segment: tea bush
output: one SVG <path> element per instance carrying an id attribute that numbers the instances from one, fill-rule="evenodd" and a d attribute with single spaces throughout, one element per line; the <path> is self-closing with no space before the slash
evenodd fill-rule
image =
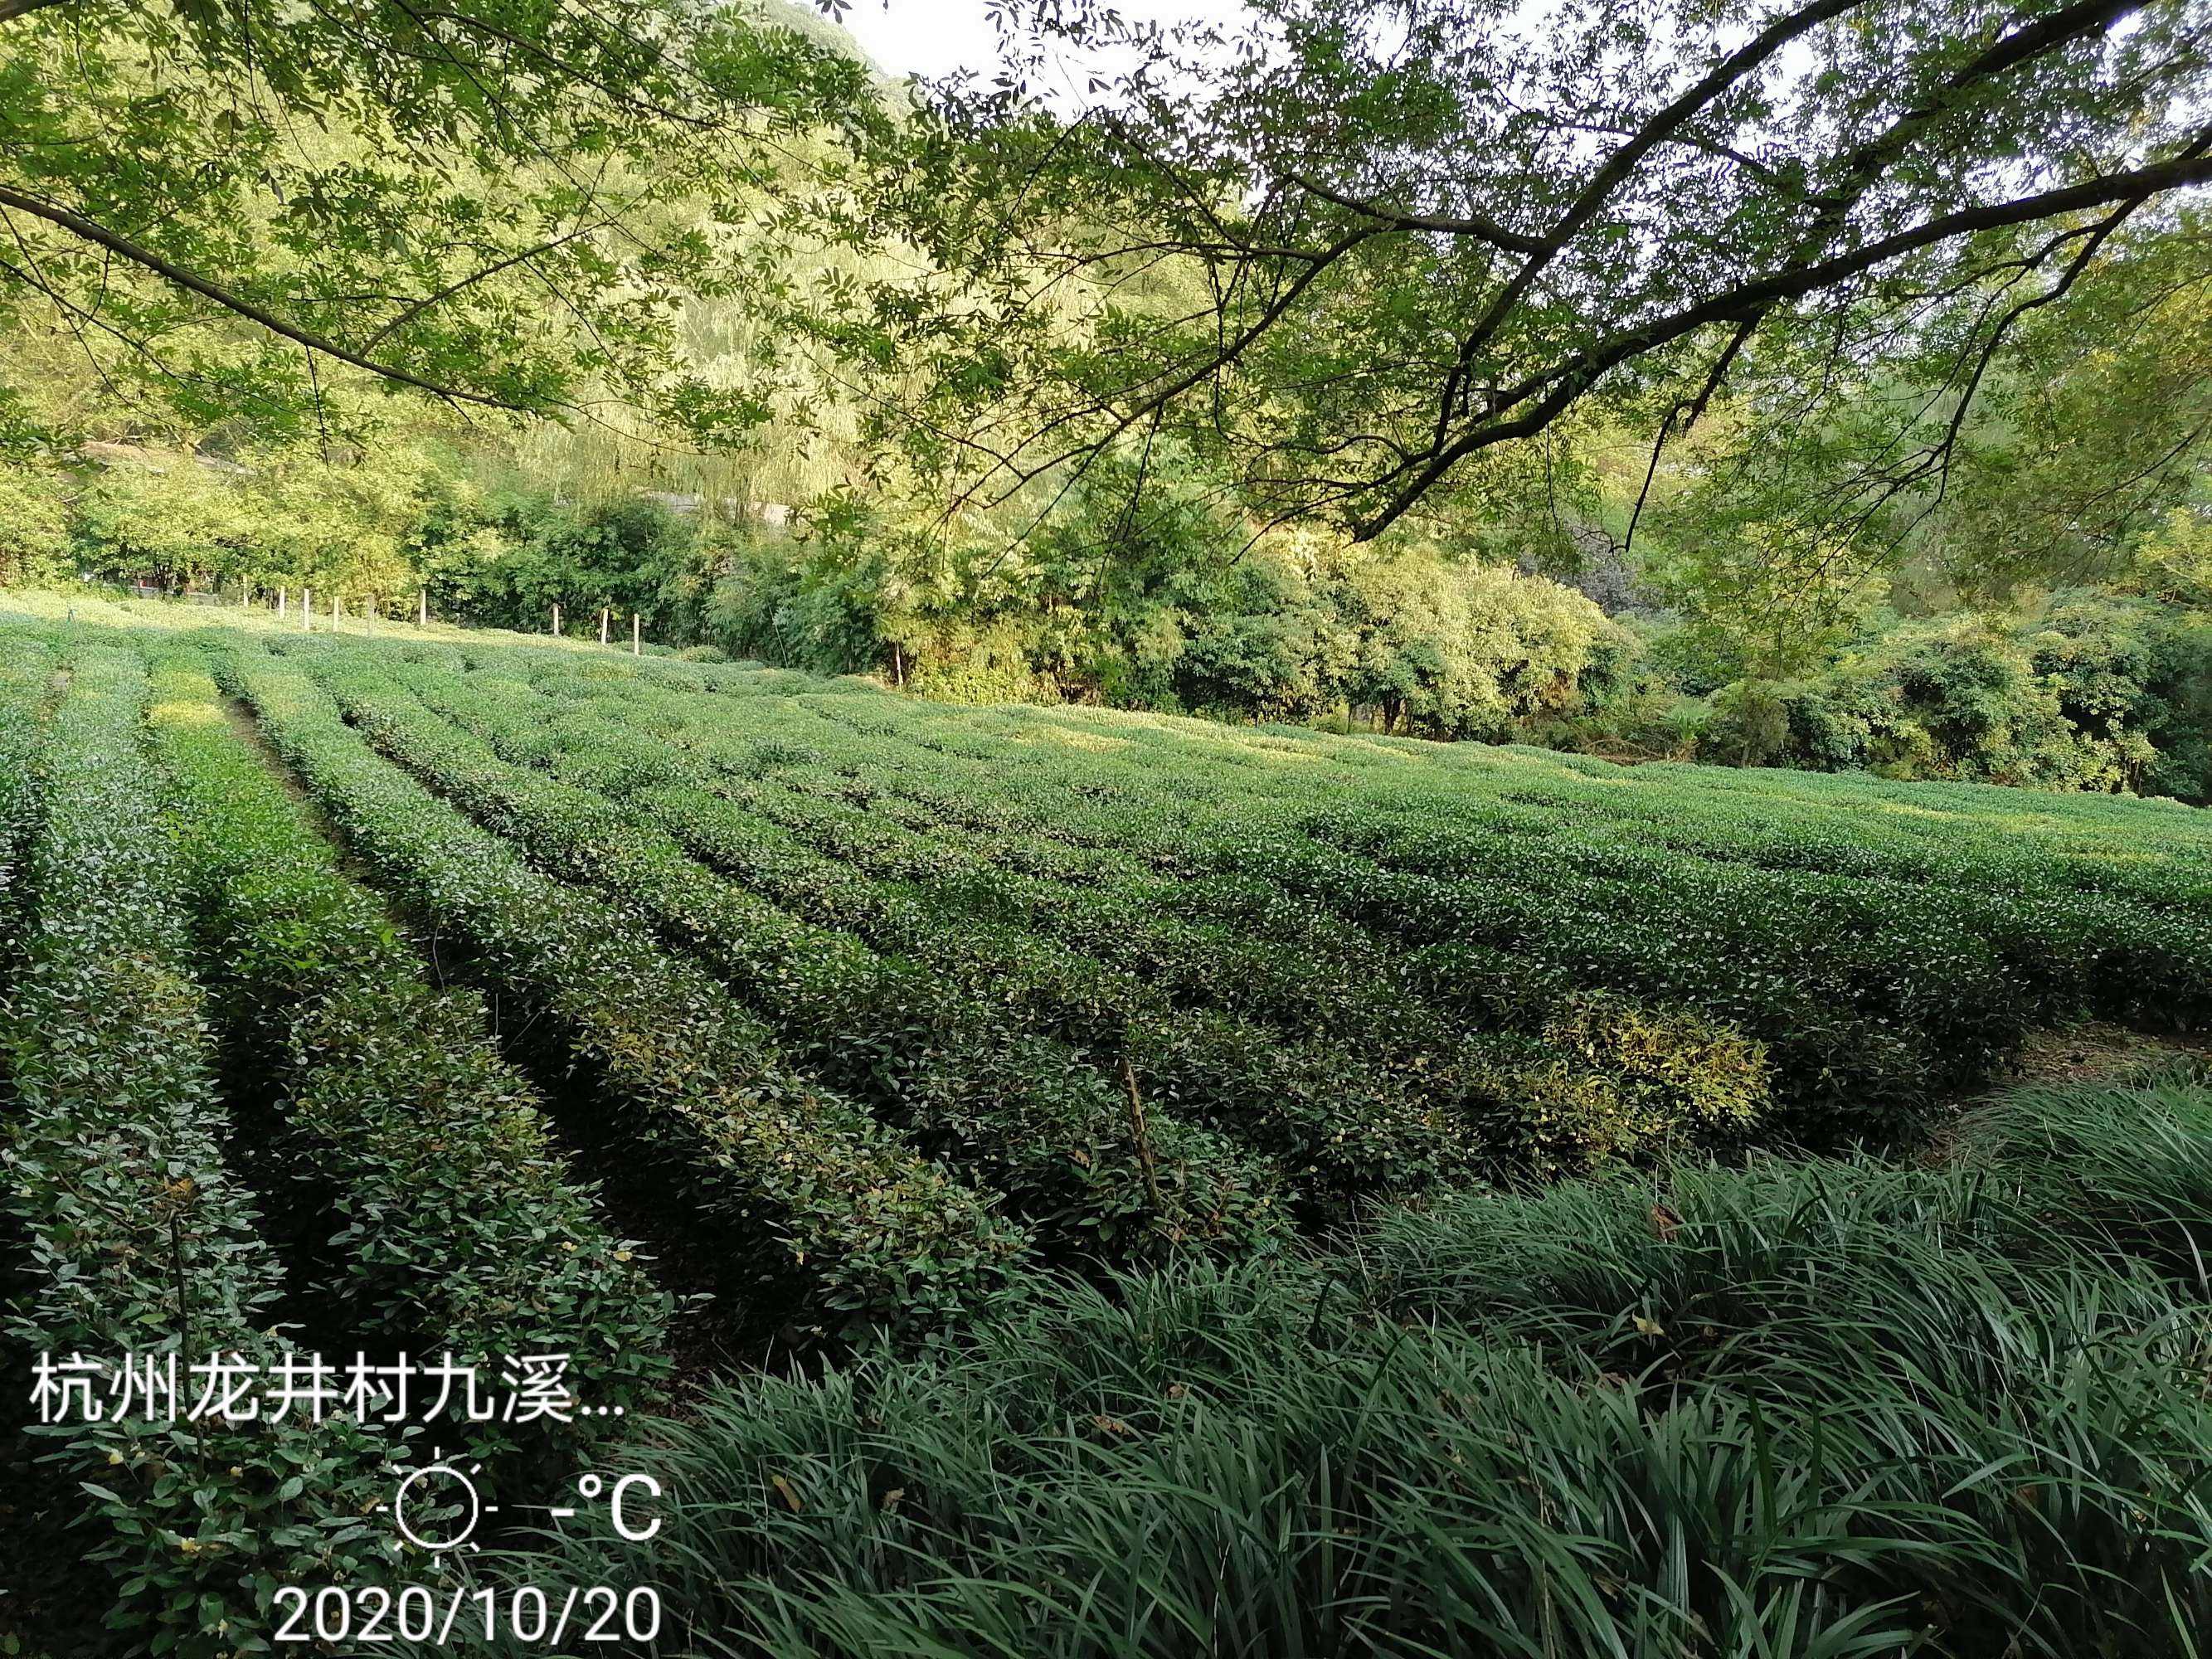
<path id="1" fill-rule="evenodd" d="M 593 1401 L 637 1404 L 668 1370 L 665 1352 L 672 1300 L 635 1263 L 638 1247 L 610 1233 L 552 1141 L 533 1091 L 492 1048 L 482 1001 L 469 993 L 434 991 L 375 898 L 340 872 L 336 853 L 231 726 L 217 689 L 195 654 L 159 659 L 148 724 L 173 790 L 168 822 L 198 911 L 216 1008 L 273 1098 L 270 1187 L 299 1253 L 325 1265 L 317 1291 L 343 1311 L 347 1330 L 410 1352 L 450 1352 L 496 1366 L 507 1356 L 562 1352 Z M 486 1456 L 501 1437 L 495 1425 L 474 1447 Z"/>
<path id="2" fill-rule="evenodd" d="M 240 652 L 218 674 L 252 703 L 271 739 L 358 854 L 376 868 L 489 978 L 544 1013 L 563 1048 L 596 1072 L 611 1129 L 658 1167 L 732 1243 L 725 1266 L 732 1281 L 801 1306 L 809 1319 L 931 1322 L 975 1294 L 1024 1247 L 1023 1235 L 992 1213 L 987 1200 L 887 1133 L 859 1109 L 799 1075 L 758 1025 L 741 1018 L 708 974 L 655 948 L 623 913 L 535 875 L 506 843 L 471 825 L 374 753 L 340 718 L 337 705 L 299 671 Z"/>
<path id="3" fill-rule="evenodd" d="M 225 1354 L 263 1363 L 275 1357 L 283 1272 L 222 1152 L 230 1129 L 217 1098 L 202 993 L 194 980 L 180 873 L 166 844 L 155 781 L 137 747 L 146 675 L 128 651 L 74 649 L 30 786 L 37 799 L 22 879 L 35 914 L 0 1031 L 13 1094 L 0 1147 L 9 1299 L 0 1329 L 18 1360 L 89 1361 L 100 1421 L 81 1408 L 29 1431 L 84 1500 L 80 1550 L 113 1584 L 106 1624 L 146 1650 L 196 1656 L 268 1650 L 271 1591 L 278 1581 L 345 1582 L 374 1574 L 383 1557 L 358 1517 L 383 1498 L 392 1448 L 343 1421 L 189 1422 L 192 1364 Z M 115 1417 L 120 1366 L 174 1355 L 182 1397 Z"/>

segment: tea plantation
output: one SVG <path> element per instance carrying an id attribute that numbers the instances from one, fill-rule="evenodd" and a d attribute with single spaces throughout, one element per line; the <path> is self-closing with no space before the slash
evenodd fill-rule
<path id="1" fill-rule="evenodd" d="M 11 1426 L 8 1527 L 67 1541 L 0 1613 L 128 1652 L 270 1651 L 276 1587 L 470 1573 L 661 1576 L 667 1651 L 1048 1654 L 2197 1652 L 2211 1620 L 2211 1102 L 2194 1072 L 2015 1091 L 1969 1110 L 2036 1033 L 2087 1019 L 2188 1041 L 2212 1018 L 2212 817 L 2172 803 L 1656 764 L 1073 709 L 931 705 L 859 681 L 428 627 L 306 634 L 271 616 L 0 595 L 0 1291 L 11 1375 L 40 1354 L 566 1352 L 586 1395 L 624 1422 L 470 1425 L 488 1492 L 539 1492 L 599 1462 L 658 1470 L 674 1493 L 661 1557 L 573 1535 L 519 1565 L 392 1558 L 375 1511 L 419 1443 L 376 1422 Z"/>

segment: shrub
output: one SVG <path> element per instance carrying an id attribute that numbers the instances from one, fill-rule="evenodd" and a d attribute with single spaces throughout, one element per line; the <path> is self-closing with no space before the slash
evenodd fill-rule
<path id="1" fill-rule="evenodd" d="M 1765 1045 L 1717 1022 L 1686 1011 L 1656 1012 L 1599 992 L 1565 999 L 1542 1026 L 1543 1038 L 1554 1050 L 1576 1056 L 1619 1097 L 1627 1132 L 1620 1140 L 1620 1149 L 1635 1149 L 1647 1143 L 1704 1144 L 1740 1137 L 1762 1124 L 1771 1107 Z"/>
<path id="2" fill-rule="evenodd" d="M 1698 742 L 1700 757 L 1746 766 L 1767 764 L 1783 755 L 1790 744 L 1792 730 L 1792 712 L 1783 688 L 1775 682 L 1755 680 L 1735 681 L 1717 691 Z"/>
<path id="3" fill-rule="evenodd" d="M 56 659 L 42 642 L 15 636 L 0 636 L 0 918 L 16 922 L 17 872 L 29 819 L 35 810 L 36 794 L 32 787 L 40 745 L 43 714 Z M 14 944 L 0 945 L 0 976 L 12 963 Z M 13 941 L 21 939 L 19 927 L 6 929 Z"/>
<path id="4" fill-rule="evenodd" d="M 1409 730 L 1429 736 L 1501 738 L 1520 720 L 1576 706 L 1611 689 L 1632 647 L 1627 635 L 1585 597 L 1553 580 L 1493 568 L 1449 563 L 1432 555 L 1405 552 L 1346 574 L 1339 602 L 1353 642 L 1340 682 L 1342 694 L 1354 702 L 1379 705 L 1387 731 L 1403 720 Z"/>
<path id="5" fill-rule="evenodd" d="M 1658 1015 L 1688 1009 L 1765 1045 L 1771 1090 L 1800 1109 L 1773 1127 L 1829 1136 L 1885 1133 L 1934 1091 L 1976 1085 L 2031 1022 L 2094 1011 L 2116 1018 L 2186 1024 L 2212 1014 L 2212 988 L 2197 963 L 2212 945 L 2204 838 L 2191 817 L 1995 790 L 1661 766 L 1624 769 L 1543 756 L 1294 733 L 1234 733 L 1196 721 L 1060 711 L 925 709 L 879 692 L 720 670 L 711 684 L 602 686 L 597 711 L 624 733 L 647 726 L 723 776 L 736 811 L 771 819 L 824 858 L 875 878 L 920 884 L 960 912 L 1054 939 L 1187 1002 L 1212 1006 L 1362 1051 L 1437 1063 L 1452 1044 L 1437 1013 L 1454 1010 L 1484 1027 L 1538 1030 L 1544 1013 L 1492 994 L 1500 983 L 1608 990 Z M 534 682 L 552 690 L 567 673 L 550 661 Z"/>
<path id="6" fill-rule="evenodd" d="M 1028 647 L 1014 630 L 1002 627 L 980 629 L 939 629 L 911 647 L 913 666 L 903 673 L 903 688 L 915 696 L 939 702 L 969 703 L 1054 702 L 1060 700 L 1060 688 L 1048 677 L 1030 666 Z"/>
<path id="7" fill-rule="evenodd" d="M 125 1356 L 175 1354 L 182 1377 L 193 1360 L 230 1352 L 265 1364 L 281 1346 L 271 1329 L 283 1274 L 222 1152 L 228 1128 L 216 1098 L 200 994 L 191 975 L 184 912 L 150 779 L 136 750 L 145 677 L 128 653 L 92 648 L 72 656 L 70 686 L 55 712 L 34 782 L 41 810 L 26 871 L 37 915 L 3 1030 L 15 1097 L 5 1133 L 5 1206 L 23 1293 L 9 1307 L 4 1331 L 18 1352 L 94 1361 L 102 1401 Z M 53 1462 L 87 1496 L 85 1559 L 105 1568 L 117 1584 L 107 1622 L 147 1651 L 210 1656 L 266 1648 L 271 1593 L 277 1582 L 343 1583 L 375 1571 L 378 1552 L 357 1518 L 389 1494 L 380 1468 L 394 1451 L 346 1422 L 171 1423 L 156 1417 L 34 1427 L 54 1444 Z"/>
<path id="8" fill-rule="evenodd" d="M 879 957 L 849 934 L 802 923 L 691 860 L 672 839 L 581 789 L 512 765 L 357 661 L 324 665 L 345 708 L 380 747 L 552 869 L 617 891 L 701 950 L 726 978 L 778 1020 L 798 1054 L 843 1086 L 875 1099 L 925 1144 L 984 1174 L 1060 1249 L 1129 1253 L 1188 1239 L 1241 1235 L 1267 1224 L 1273 1201 L 1266 1176 L 1231 1146 L 1158 1112 L 1149 1125 L 1149 1144 L 1174 1179 L 1148 1183 L 1139 1166 L 1125 1101 L 1076 1055 L 1034 1034 L 1001 1028 L 988 1003 L 945 995 L 934 978 L 902 958 Z M 496 695 L 420 672 L 407 676 L 489 733 L 507 739 L 509 754 L 526 757 L 550 736 L 538 720 L 501 720 Z"/>
<path id="9" fill-rule="evenodd" d="M 1961 779 L 2046 789 L 2170 793 L 2197 799 L 2212 790 L 2212 624 L 2200 614 L 2111 595 L 2068 592 L 2005 618 L 1895 623 L 1822 672 L 1792 682 L 1740 681 L 1713 694 L 1697 757 L 1734 765 L 1775 764 L 1833 770 L 1865 769 L 1889 777 Z"/>
<path id="10" fill-rule="evenodd" d="M 0 463 L 0 587 L 47 585 L 73 580 L 76 574 L 67 499 L 58 477 L 46 470 Z"/>
<path id="11" fill-rule="evenodd" d="M 433 992 L 374 898 L 343 875 L 334 853 L 234 731 L 198 654 L 179 651 L 161 659 L 148 723 L 175 796 L 167 822 L 203 921 L 203 946 L 216 965 L 217 1006 L 274 1101 L 273 1193 L 302 1254 L 323 1270 L 318 1289 L 347 1311 L 348 1328 L 411 1352 L 448 1351 L 496 1366 L 506 1356 L 561 1352 L 592 1402 L 637 1405 L 669 1370 L 664 1349 L 672 1301 L 645 1276 L 629 1242 L 610 1236 L 550 1139 L 532 1090 L 499 1058 L 485 1033 L 485 1010 L 471 994 Z M 487 1456 L 506 1437 L 494 1426 L 474 1450 Z"/>
<path id="12" fill-rule="evenodd" d="M 998 917 L 990 861 L 964 842 L 895 824 L 840 801 L 722 779 L 696 753 L 654 740 L 650 732 L 514 699 L 480 671 L 462 685 L 423 688 L 447 717 L 569 781 L 619 799 L 628 814 L 663 828 L 696 857 L 818 927 L 850 931 L 886 951 L 885 959 L 852 981 L 860 1007 L 842 1036 L 826 1030 L 840 995 L 802 995 L 781 1018 L 809 1028 L 827 1066 L 877 1066 L 880 1040 L 863 1029 L 901 1021 L 929 1041 L 928 1068 L 970 1076 L 960 1033 L 986 1011 L 1036 1055 L 1057 1054 L 1056 1039 L 1076 1051 L 1054 1065 L 1103 1073 L 1106 1098 L 1091 1108 L 1109 1126 L 1106 1146 L 1085 1148 L 1082 1166 L 1098 1186 L 1079 1224 L 1091 1230 L 1142 1188 L 1141 1172 L 1127 1167 L 1126 1108 L 1115 1064 L 1126 1060 L 1152 1108 L 1148 1132 L 1155 1152 L 1176 1164 L 1229 1161 L 1219 1152 L 1179 1152 L 1178 1117 L 1202 1122 L 1279 1159 L 1310 1201 L 1341 1205 L 1474 1169 L 1484 1148 L 1454 1105 L 1438 1067 L 1413 1073 L 1382 1068 L 1332 1042 L 1297 1040 L 1234 1018 L 1176 1009 L 1154 975 L 1102 963 Z M 1124 930 L 1160 926 L 1139 902 L 1097 925 Z M 765 987 L 805 975 L 763 969 L 740 981 Z M 635 687 L 624 693 L 628 712 L 640 714 Z M 963 902 L 980 896 L 981 915 Z"/>
<path id="13" fill-rule="evenodd" d="M 846 774 L 828 772 L 815 792 L 791 769 L 808 757 L 775 748 L 776 778 L 755 775 L 769 709 L 745 723 L 756 735 L 732 744 L 720 729 L 682 730 L 680 742 L 655 744 L 641 727 L 682 724 L 684 705 L 633 687 L 620 693 L 620 724 L 519 704 L 497 725 L 515 754 L 619 797 L 665 826 L 691 851 L 778 902 L 923 957 L 973 1002 L 1006 1005 L 1081 1046 L 1126 1055 L 1150 1092 L 1282 1160 L 1310 1199 L 1336 1206 L 1482 1168 L 1583 1167 L 1595 1158 L 1635 1154 L 1692 1125 L 1703 1135 L 1757 1115 L 1768 1103 L 1763 1066 L 1735 1068 L 1711 1052 L 1716 1092 L 1742 1087 L 1730 1111 L 1661 1100 L 1644 1082 L 1632 1105 L 1587 1074 L 1615 1063 L 1601 1053 L 1614 1010 L 1585 1005 L 1579 1049 L 1559 1036 L 1552 1051 L 1481 1039 L 1444 1012 L 1474 1008 L 1474 984 L 1516 986 L 1528 1006 L 1483 1006 L 1484 1024 L 1535 1031 L 1568 994 L 1564 986 L 1529 996 L 1540 975 L 1525 957 L 1475 963 L 1465 951 L 1423 975 L 1421 998 L 1380 941 L 1316 917 L 1262 884 L 1218 878 L 1186 889 L 1129 860 L 1068 860 L 1066 848 L 994 824 L 987 836 L 944 833 L 941 817 L 975 800 L 948 789 L 919 811 Z M 449 717 L 483 730 L 495 688 L 480 673 L 435 699 Z M 1546 1106 L 1564 1090 L 1608 1103 L 1612 1128 L 1566 1130 Z M 1618 1013 L 1632 1025 L 1650 1018 L 1623 1003 Z M 1214 1016 L 1173 1005 L 1223 1005 Z M 1271 1033 L 1245 1015 L 1274 1019 Z M 1028 859 L 1036 871 L 1000 867 Z"/>
<path id="14" fill-rule="evenodd" d="M 817 1321 L 929 1325 L 979 1293 L 1024 1246 L 1021 1234 L 991 1214 L 987 1200 L 910 1151 L 845 1100 L 805 1083 L 708 975 L 647 943 L 623 913 L 533 874 L 507 845 L 474 827 L 369 750 L 323 692 L 296 671 L 243 653 L 218 665 L 218 675 L 253 705 L 264 729 L 349 842 L 471 958 L 477 973 L 542 1013 L 551 1040 L 592 1069 L 610 1111 L 609 1128 L 687 1194 L 702 1219 L 723 1231 L 726 1276 L 779 1299 L 797 1297 Z"/>

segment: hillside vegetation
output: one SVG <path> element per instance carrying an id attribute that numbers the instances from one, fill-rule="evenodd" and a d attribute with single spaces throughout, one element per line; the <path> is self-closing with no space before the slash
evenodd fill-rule
<path id="1" fill-rule="evenodd" d="M 0 0 L 0 1659 L 2208 1659 L 2212 1619 L 2212 0 Z"/>

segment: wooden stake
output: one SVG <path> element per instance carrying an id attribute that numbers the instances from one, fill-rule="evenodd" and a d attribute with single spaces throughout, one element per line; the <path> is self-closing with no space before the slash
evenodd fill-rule
<path id="1" fill-rule="evenodd" d="M 1163 1207 L 1155 1159 L 1149 1139 L 1146 1115 L 1131 1062 L 1125 1054 L 1121 1060 L 1121 1071 L 1127 1095 L 1133 1140 L 1149 1197 L 1156 1213 L 1162 1212 Z"/>
<path id="2" fill-rule="evenodd" d="M 599 633 L 599 642 L 605 647 L 609 642 L 610 609 L 602 606 Z"/>
<path id="3" fill-rule="evenodd" d="M 280 586 L 279 599 L 276 612 L 279 618 L 283 618 L 288 615 L 289 586 Z"/>
<path id="4" fill-rule="evenodd" d="M 633 656 L 641 655 L 641 622 L 638 613 L 633 612 Z"/>
<path id="5" fill-rule="evenodd" d="M 552 605 L 552 634 L 556 637 L 560 635 L 562 631 L 561 618 L 561 608 L 558 603 Z"/>
<path id="6" fill-rule="evenodd" d="M 423 588 L 418 592 L 418 626 L 427 626 L 428 617 L 427 598 L 427 589 Z"/>

